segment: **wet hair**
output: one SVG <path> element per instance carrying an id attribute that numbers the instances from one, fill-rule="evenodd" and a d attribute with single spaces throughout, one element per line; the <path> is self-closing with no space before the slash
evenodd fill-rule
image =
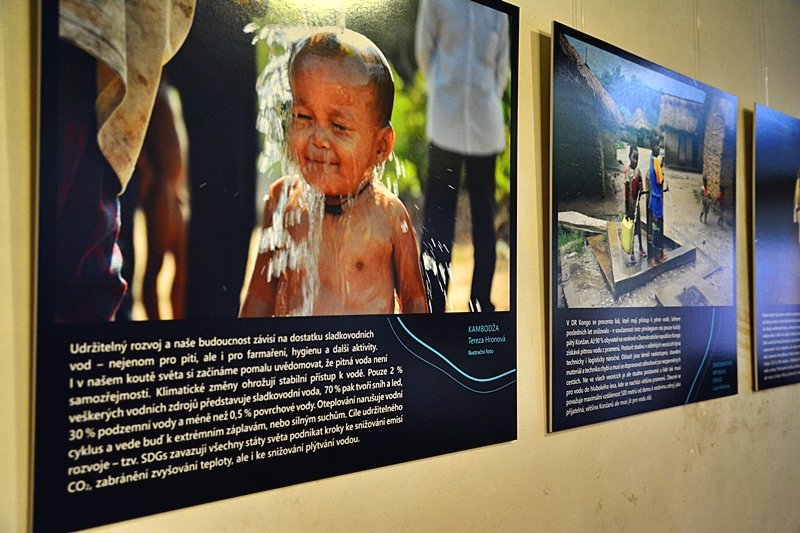
<path id="1" fill-rule="evenodd" d="M 307 56 L 314 56 L 331 59 L 342 60 L 349 58 L 355 58 L 359 59 L 368 77 L 369 83 L 375 88 L 376 109 L 379 126 L 389 126 L 393 107 L 394 95 L 394 80 L 387 60 L 384 55 L 376 45 L 366 37 L 351 30 L 336 28 L 330 28 L 321 30 L 295 44 L 289 64 L 289 71 L 290 75 L 295 64 Z"/>

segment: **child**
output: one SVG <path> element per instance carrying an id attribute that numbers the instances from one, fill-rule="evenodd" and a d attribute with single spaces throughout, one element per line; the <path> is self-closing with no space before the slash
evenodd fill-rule
<path id="1" fill-rule="evenodd" d="M 650 158 L 649 178 L 650 184 L 650 199 L 649 206 L 652 212 L 652 232 L 653 252 L 651 260 L 651 266 L 655 267 L 664 262 L 668 258 L 664 252 L 664 239 L 663 234 L 664 224 L 663 195 L 665 188 L 665 182 L 660 161 L 658 157 L 660 152 L 660 139 L 655 136 L 651 144 L 652 150 Z"/>
<path id="2" fill-rule="evenodd" d="M 707 180 L 707 176 L 704 175 L 702 178 L 703 184 L 701 188 L 701 195 L 702 209 L 700 215 L 700 219 L 704 224 L 707 223 L 707 217 L 710 206 L 710 199 L 708 185 Z"/>
<path id="3" fill-rule="evenodd" d="M 795 182 L 794 201 L 793 222 L 798 225 L 798 242 L 800 242 L 800 169 L 798 169 L 797 177 Z"/>
<path id="4" fill-rule="evenodd" d="M 639 154 L 638 149 L 635 145 L 631 144 L 629 151 L 629 166 L 625 168 L 623 172 L 625 180 L 625 201 L 626 217 L 634 221 L 634 228 L 632 236 L 638 236 L 640 255 L 643 258 L 647 257 L 647 252 L 643 249 L 641 233 L 639 207 L 639 201 L 643 191 L 642 177 L 638 165 Z M 633 243 L 631 243 L 630 263 L 635 264 L 636 260 L 633 248 Z"/>
<path id="5" fill-rule="evenodd" d="M 372 177 L 390 155 L 395 134 L 390 123 L 394 90 L 392 75 L 385 57 L 370 40 L 352 31 L 337 30 L 319 32 L 298 44 L 289 63 L 289 79 L 292 93 L 291 122 L 288 126 L 288 153 L 300 176 L 281 177 L 271 188 L 265 204 L 262 243 L 240 315 L 244 317 L 301 315 L 386 314 L 395 312 L 395 296 L 401 313 L 422 313 L 428 310 L 415 237 L 407 212 L 401 201 Z"/>
<path id="6" fill-rule="evenodd" d="M 720 183 L 719 192 L 715 202 L 718 205 L 719 211 L 718 225 L 723 227 L 724 219 L 724 210 L 725 206 L 724 201 L 724 187 Z"/>

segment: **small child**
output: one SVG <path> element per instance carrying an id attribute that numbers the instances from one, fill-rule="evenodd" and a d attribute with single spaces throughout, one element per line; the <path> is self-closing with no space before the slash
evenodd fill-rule
<path id="1" fill-rule="evenodd" d="M 800 242 L 800 169 L 798 169 L 797 177 L 795 182 L 794 201 L 793 222 L 798 225 L 798 242 Z"/>
<path id="2" fill-rule="evenodd" d="M 710 205 L 710 195 L 709 193 L 707 176 L 704 175 L 702 178 L 703 184 L 701 188 L 701 197 L 702 209 L 700 215 L 700 219 L 704 224 L 707 223 L 707 216 L 709 211 Z"/>
<path id="3" fill-rule="evenodd" d="M 640 198 L 643 193 L 643 183 L 641 173 L 638 167 L 639 152 L 637 146 L 631 144 L 629 150 L 629 166 L 623 170 L 625 182 L 625 203 L 626 217 L 634 222 L 634 227 L 632 238 L 638 236 L 640 258 L 647 258 L 647 253 L 643 247 L 641 234 L 640 215 L 639 210 Z M 631 242 L 630 264 L 636 264 L 636 259 L 632 244 Z"/>
<path id="4" fill-rule="evenodd" d="M 660 137 L 653 137 L 651 144 L 651 151 L 649 172 L 650 190 L 649 207 L 652 213 L 651 221 L 653 250 L 651 257 L 651 266 L 655 267 L 666 261 L 667 256 L 664 252 L 664 222 L 663 193 L 668 190 L 659 158 L 660 150 Z"/>
<path id="5" fill-rule="evenodd" d="M 724 220 L 724 211 L 725 207 L 724 192 L 724 188 L 722 184 L 720 184 L 719 193 L 715 201 L 718 206 L 719 210 L 718 226 L 723 226 Z"/>
<path id="6" fill-rule="evenodd" d="M 395 297 L 401 313 L 425 313 L 428 308 L 414 232 L 407 212 L 401 201 L 373 178 L 374 170 L 385 162 L 393 149 L 394 131 L 390 123 L 394 93 L 393 78 L 385 57 L 369 39 L 349 30 L 320 31 L 298 44 L 289 63 L 289 75 L 292 97 L 292 117 L 288 129 L 289 154 L 301 177 L 283 177 L 272 186 L 265 204 L 263 230 L 270 244 L 262 243 L 240 315 L 250 317 L 300 315 L 387 314 L 395 312 Z M 317 259 L 310 266 L 287 257 L 288 248 L 301 248 L 316 237 L 320 250 L 307 256 Z M 324 207 L 314 211 L 307 192 L 309 185 L 320 200 L 324 194 Z M 315 276 L 314 288 L 309 291 L 307 280 Z"/>

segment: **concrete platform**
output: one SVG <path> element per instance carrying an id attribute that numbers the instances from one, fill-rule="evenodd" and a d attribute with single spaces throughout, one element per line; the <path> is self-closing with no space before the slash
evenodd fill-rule
<path id="1" fill-rule="evenodd" d="M 655 293 L 655 298 L 658 306 L 666 307 L 718 306 L 723 304 L 724 300 L 713 287 L 703 281 L 705 279 L 694 276 L 685 281 L 679 286 L 669 287 Z"/>
<path id="2" fill-rule="evenodd" d="M 606 235 L 598 235 L 591 237 L 587 240 L 601 268 L 606 285 L 616 301 L 621 295 L 641 287 L 662 274 L 679 267 L 694 263 L 696 259 L 696 248 L 692 245 L 680 243 L 665 235 L 664 240 L 667 260 L 656 267 L 650 267 L 649 258 L 639 258 L 638 253 L 638 238 L 634 239 L 634 247 L 637 251 L 635 264 L 629 264 L 629 255 L 621 249 L 620 238 L 621 225 L 617 222 L 608 222 Z"/>

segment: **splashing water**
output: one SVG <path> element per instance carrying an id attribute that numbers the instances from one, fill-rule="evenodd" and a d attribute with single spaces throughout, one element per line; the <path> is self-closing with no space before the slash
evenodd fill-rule
<path id="1" fill-rule="evenodd" d="M 447 288 L 452 277 L 452 272 L 451 263 L 446 263 L 440 262 L 427 250 L 423 250 L 421 254 L 421 260 L 423 268 L 426 273 L 424 277 L 426 281 L 426 289 L 428 294 L 429 306 L 431 302 L 432 287 L 429 284 L 434 280 L 438 284 L 439 292 L 444 294 L 446 310 L 452 310 L 451 302 L 447 293 Z M 448 247 L 439 241 L 431 240 L 430 243 L 431 249 L 437 248 L 441 251 L 446 251 Z"/>
<path id="2" fill-rule="evenodd" d="M 310 186 L 301 179 L 299 170 L 289 154 L 287 138 L 287 126 L 291 118 L 292 95 L 289 79 L 289 63 L 292 47 L 311 32 L 309 27 L 260 26 L 253 23 L 245 27 L 244 32 L 254 33 L 253 44 L 263 40 L 268 46 L 268 60 L 258 78 L 256 86 L 258 103 L 257 128 L 263 135 L 263 142 L 257 165 L 259 174 L 271 181 L 284 177 L 283 184 L 277 194 L 271 222 L 262 233 L 258 253 L 272 253 L 268 267 L 263 274 L 268 282 L 283 275 L 287 269 L 304 273 L 300 290 L 302 297 L 300 308 L 290 310 L 291 314 L 302 315 L 312 315 L 318 284 L 318 271 L 316 267 L 321 241 L 320 237 L 324 210 L 324 195 Z M 297 231 L 302 237 L 295 239 L 291 231 L 302 223 L 305 214 L 308 222 L 307 232 Z"/>
<path id="3" fill-rule="evenodd" d="M 263 134 L 263 142 L 257 165 L 259 173 L 271 182 L 284 177 L 275 205 L 271 221 L 262 233 L 258 253 L 271 253 L 271 259 L 265 272 L 261 273 L 267 282 L 280 277 L 290 270 L 302 273 L 302 304 L 299 309 L 292 309 L 290 314 L 306 316 L 313 314 L 319 281 L 318 261 L 321 243 L 325 201 L 324 194 L 304 180 L 298 166 L 289 153 L 287 129 L 291 119 L 292 97 L 289 76 L 289 65 L 294 46 L 323 26 L 345 28 L 345 17 L 342 11 L 306 10 L 302 14 L 303 24 L 293 27 L 248 24 L 243 31 L 254 34 L 252 44 L 262 41 L 268 46 L 268 60 L 258 78 L 256 88 L 258 101 L 257 130 Z M 399 191 L 398 178 L 406 174 L 400 160 L 390 153 L 396 177 L 392 179 L 387 178 L 385 186 L 396 195 Z M 375 182 L 383 181 L 386 162 L 372 168 L 371 179 Z M 307 216 L 308 227 L 307 232 L 297 229 L 302 223 Z M 347 198 L 343 204 L 350 206 L 355 198 Z M 301 235 L 296 239 L 292 233 Z"/>
<path id="4" fill-rule="evenodd" d="M 312 314 L 318 283 L 318 270 L 308 266 L 317 264 L 321 239 L 322 218 L 324 214 L 324 195 L 304 183 L 296 173 L 285 179 L 279 192 L 277 204 L 272 214 L 271 224 L 262 233 L 258 253 L 272 253 L 267 270 L 264 274 L 267 282 L 280 277 L 287 269 L 304 272 L 301 289 L 302 301 L 300 308 L 291 310 L 291 315 L 306 316 Z M 308 229 L 302 238 L 295 240 L 289 230 L 302 224 L 304 211 L 308 220 Z M 295 188 L 300 188 L 298 205 L 290 207 L 289 203 Z"/>
<path id="5" fill-rule="evenodd" d="M 325 202 L 324 194 L 307 183 L 294 160 L 290 157 L 287 139 L 287 129 L 291 119 L 292 96 L 289 78 L 289 64 L 293 49 L 298 43 L 323 27 L 345 28 L 345 14 L 343 9 L 326 9 L 319 6 L 312 8 L 294 8 L 291 13 L 280 13 L 281 18 L 297 22 L 294 26 L 248 24 L 243 31 L 253 34 L 252 44 L 262 41 L 268 46 L 268 60 L 258 78 L 256 87 L 258 100 L 257 130 L 263 134 L 263 141 L 257 164 L 259 175 L 271 182 L 283 177 L 284 181 L 279 194 L 270 224 L 262 233 L 258 253 L 271 252 L 272 258 L 266 271 L 261 274 L 269 281 L 285 274 L 288 269 L 303 273 L 301 290 L 303 301 L 301 308 L 292 310 L 295 315 L 312 315 L 319 284 L 318 260 L 320 251 Z M 382 183 L 394 196 L 399 196 L 401 181 L 406 179 L 406 168 L 403 161 L 392 152 L 386 161 L 373 167 L 370 177 L 374 183 Z M 426 286 L 434 279 L 441 291 L 451 276 L 451 264 L 439 263 L 430 253 L 423 250 L 421 254 L 422 268 L 430 274 L 425 277 Z M 300 225 L 307 216 L 308 231 L 299 238 L 294 238 L 290 229 Z M 290 204 L 293 190 L 299 190 L 299 205 Z M 430 244 L 441 249 L 447 248 L 441 243 L 436 242 Z M 349 207 L 355 199 L 351 197 L 343 202 Z M 407 232 L 411 230 L 405 222 L 400 231 Z M 445 295 L 446 307 L 452 311 L 449 298 Z M 476 308 L 470 303 L 471 310 L 480 312 L 480 307 Z M 427 294 L 430 301 L 431 287 L 427 286 Z M 388 164 L 391 171 L 384 172 Z M 344 284 L 349 292 L 349 283 Z"/>
<path id="6" fill-rule="evenodd" d="M 453 310 L 449 296 L 445 290 L 452 276 L 452 264 L 437 261 L 432 254 L 425 250 L 423 245 L 420 256 L 422 267 L 427 273 L 423 272 L 429 309 L 432 304 L 432 288 L 430 284 L 430 279 L 435 279 L 441 293 L 444 293 L 445 309 L 449 311 Z M 398 157 L 392 152 L 384 165 L 389 163 L 394 172 L 383 174 L 383 167 L 379 170 L 383 175 L 382 182 L 395 196 L 399 196 L 399 183 L 406 179 L 406 168 L 402 159 Z M 431 249 L 436 248 L 442 251 L 448 249 L 445 245 L 438 241 L 431 240 Z M 404 234 L 409 230 L 408 225 L 404 222 L 400 229 Z M 470 301 L 470 311 L 480 311 L 480 306 L 474 307 Z M 378 176 L 375 180 L 382 180 Z"/>
<path id="7" fill-rule="evenodd" d="M 386 188 L 392 192 L 395 196 L 399 196 L 399 185 L 400 181 L 405 179 L 406 176 L 405 167 L 401 159 L 399 158 L 393 152 L 389 154 L 387 161 L 381 164 L 379 170 L 376 166 L 376 171 L 380 170 L 378 175 L 373 175 L 373 179 L 377 181 L 382 181 Z M 395 173 L 385 174 L 384 170 L 387 163 L 390 163 Z"/>

